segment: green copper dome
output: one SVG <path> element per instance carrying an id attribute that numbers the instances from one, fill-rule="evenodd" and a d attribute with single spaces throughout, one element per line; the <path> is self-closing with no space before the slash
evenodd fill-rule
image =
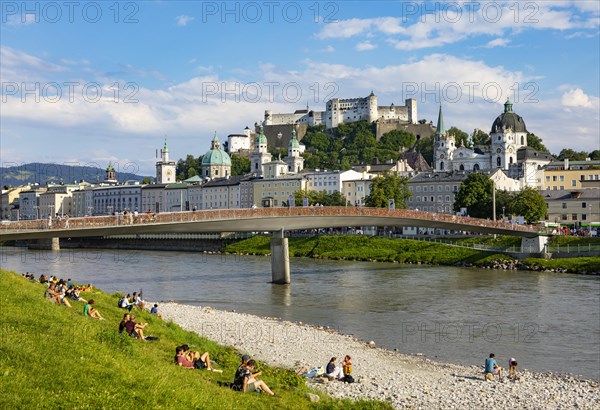
<path id="1" fill-rule="evenodd" d="M 299 148 L 300 145 L 297 139 L 296 133 L 295 129 L 293 129 L 291 138 L 288 144 L 288 148 L 291 149 L 295 148 Z"/>
<path id="2" fill-rule="evenodd" d="M 223 150 L 221 148 L 219 140 L 215 131 L 215 135 L 212 141 L 212 145 L 210 150 L 203 156 L 201 166 L 221 165 L 226 165 L 231 166 L 231 159 L 229 155 Z"/>
<path id="3" fill-rule="evenodd" d="M 267 142 L 267 138 L 264 133 L 264 128 L 262 124 L 259 127 L 259 132 L 256 137 L 255 142 L 257 144 L 261 145 L 265 145 L 269 142 Z"/>
<path id="4" fill-rule="evenodd" d="M 504 113 L 498 116 L 492 125 L 491 133 L 502 133 L 506 129 L 510 129 L 514 132 L 521 132 L 528 133 L 523 118 L 518 115 L 512 111 L 512 104 L 508 99 L 504 105 L 505 106 Z"/>

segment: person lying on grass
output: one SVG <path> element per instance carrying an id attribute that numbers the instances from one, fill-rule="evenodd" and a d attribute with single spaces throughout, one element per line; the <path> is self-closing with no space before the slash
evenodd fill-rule
<path id="1" fill-rule="evenodd" d="M 176 355 L 174 359 L 176 364 L 185 368 L 206 369 L 210 371 L 220 371 L 213 368 L 210 360 L 210 356 L 208 352 L 204 352 L 202 355 L 198 352 L 190 351 L 188 345 L 184 345 L 176 347 Z"/>

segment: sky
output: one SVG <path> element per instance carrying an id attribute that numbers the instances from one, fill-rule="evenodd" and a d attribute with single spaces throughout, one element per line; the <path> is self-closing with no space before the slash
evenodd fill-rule
<path id="1" fill-rule="evenodd" d="M 436 123 L 440 102 L 443 106 L 445 127 L 455 126 L 471 134 L 475 128 L 488 132 L 508 97 L 513 103 L 513 110 L 524 118 L 528 131 L 537 134 L 554 154 L 565 148 L 589 151 L 600 149 L 600 2 L 596 1 L 356 1 L 202 1 L 57 1 L 31 2 L 2 0 L 0 22 L 0 161 L 3 167 L 35 162 L 105 166 L 111 161 L 116 169 L 153 176 L 156 152 L 167 138 L 171 159 L 205 154 L 216 131 L 222 143 L 229 134 L 239 133 L 263 119 L 266 108 L 281 114 L 307 107 L 322 111 L 328 99 L 363 97 L 374 91 L 380 105 L 404 105 L 405 98 L 417 99 L 418 117 Z"/>

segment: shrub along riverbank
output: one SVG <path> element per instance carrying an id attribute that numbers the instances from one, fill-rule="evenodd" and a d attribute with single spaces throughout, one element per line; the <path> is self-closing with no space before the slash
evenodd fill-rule
<path id="1" fill-rule="evenodd" d="M 290 256 L 324 259 L 391 262 L 413 264 L 425 264 L 455 266 L 468 266 L 519 269 L 544 270 L 557 270 L 578 273 L 600 273 L 600 257 L 568 258 L 549 260 L 538 258 L 530 258 L 520 261 L 506 254 L 489 251 L 483 251 L 445 244 L 408 239 L 391 239 L 379 237 L 357 236 L 314 236 L 316 237 L 289 238 L 289 252 Z M 270 236 L 256 236 L 225 246 L 224 253 L 270 255 Z M 515 238 L 508 237 L 488 238 L 453 239 L 455 244 L 470 245 L 477 243 L 507 249 L 515 245 Z"/>
<path id="2" fill-rule="evenodd" d="M 82 293 L 82 298 L 95 300 L 95 306 L 107 320 L 98 321 L 82 316 L 84 303 L 74 301 L 71 309 L 57 305 L 43 298 L 44 285 L 34 283 L 15 273 L 0 270 L 0 322 L 3 326 L 0 341 L 0 409 L 21 408 L 115 409 L 120 408 L 187 409 L 193 408 L 214 409 L 252 408 L 259 409 L 287 408 L 292 409 L 391 409 L 388 403 L 369 401 L 356 402 L 329 398 L 322 393 L 309 390 L 293 371 L 268 367 L 261 364 L 264 380 L 281 397 L 274 397 L 256 393 L 241 394 L 219 384 L 231 381 L 239 362 L 240 354 L 231 348 L 225 347 L 183 329 L 171 322 L 165 322 L 146 312 L 134 311 L 139 321 L 149 323 L 145 333 L 159 337 L 158 341 L 140 341 L 118 334 L 117 328 L 125 310 L 116 307 L 119 295 L 110 295 L 98 290 Z M 188 343 L 193 350 L 208 351 L 223 373 L 186 369 L 173 364 L 175 346 Z M 318 403 L 311 403 L 306 396 L 307 391 L 322 397 Z"/>

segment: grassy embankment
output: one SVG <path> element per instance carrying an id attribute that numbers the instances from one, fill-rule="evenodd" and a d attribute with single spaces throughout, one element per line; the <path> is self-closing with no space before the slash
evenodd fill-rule
<path id="1" fill-rule="evenodd" d="M 308 257 L 320 259 L 352 260 L 431 264 L 436 265 L 463 265 L 486 266 L 495 261 L 510 261 L 515 259 L 503 253 L 486 252 L 437 243 L 415 240 L 360 236 L 317 236 L 302 238 L 289 238 L 289 256 Z M 564 258 L 552 260 L 530 258 L 520 261 L 524 264 L 541 269 L 566 269 L 571 272 L 600 272 L 600 257 L 582 257 L 580 258 Z M 270 238 L 266 236 L 257 236 L 226 246 L 223 252 L 245 254 L 266 255 L 270 253 Z M 483 244 L 497 248 L 509 249 L 515 246 L 520 246 L 520 238 L 502 237 L 493 238 L 475 237 L 477 238 L 454 239 L 450 242 L 464 245 Z M 590 239 L 582 238 L 586 245 Z M 600 239 L 591 239 L 597 243 Z M 573 237 L 574 243 L 579 239 Z"/>
<path id="2" fill-rule="evenodd" d="M 11 272 L 0 271 L 0 319 L 2 326 L 0 340 L 0 409 L 18 408 L 111 409 L 127 408 L 170 409 L 240 409 L 245 408 L 268 409 L 282 408 L 297 409 L 391 409 L 388 403 L 368 401 L 354 402 L 331 399 L 320 392 L 321 401 L 311 404 L 304 394 L 310 391 L 293 371 L 268 367 L 261 363 L 263 378 L 280 397 L 272 397 L 265 394 L 236 392 L 218 384 L 231 381 L 240 357 L 238 352 L 183 330 L 171 322 L 165 322 L 145 312 L 137 311 L 138 320 L 149 323 L 146 334 L 158 336 L 161 340 L 152 342 L 135 340 L 127 336 L 119 336 L 116 328 L 124 312 L 116 307 L 118 296 L 106 294 L 100 291 L 84 292 L 81 297 L 95 300 L 95 305 L 107 320 L 98 321 L 82 316 L 83 302 L 72 302 L 73 308 L 67 308 L 43 299 L 44 285 L 33 283 Z M 188 343 L 194 350 L 209 351 L 223 373 L 187 369 L 173 365 L 175 346 Z"/>

